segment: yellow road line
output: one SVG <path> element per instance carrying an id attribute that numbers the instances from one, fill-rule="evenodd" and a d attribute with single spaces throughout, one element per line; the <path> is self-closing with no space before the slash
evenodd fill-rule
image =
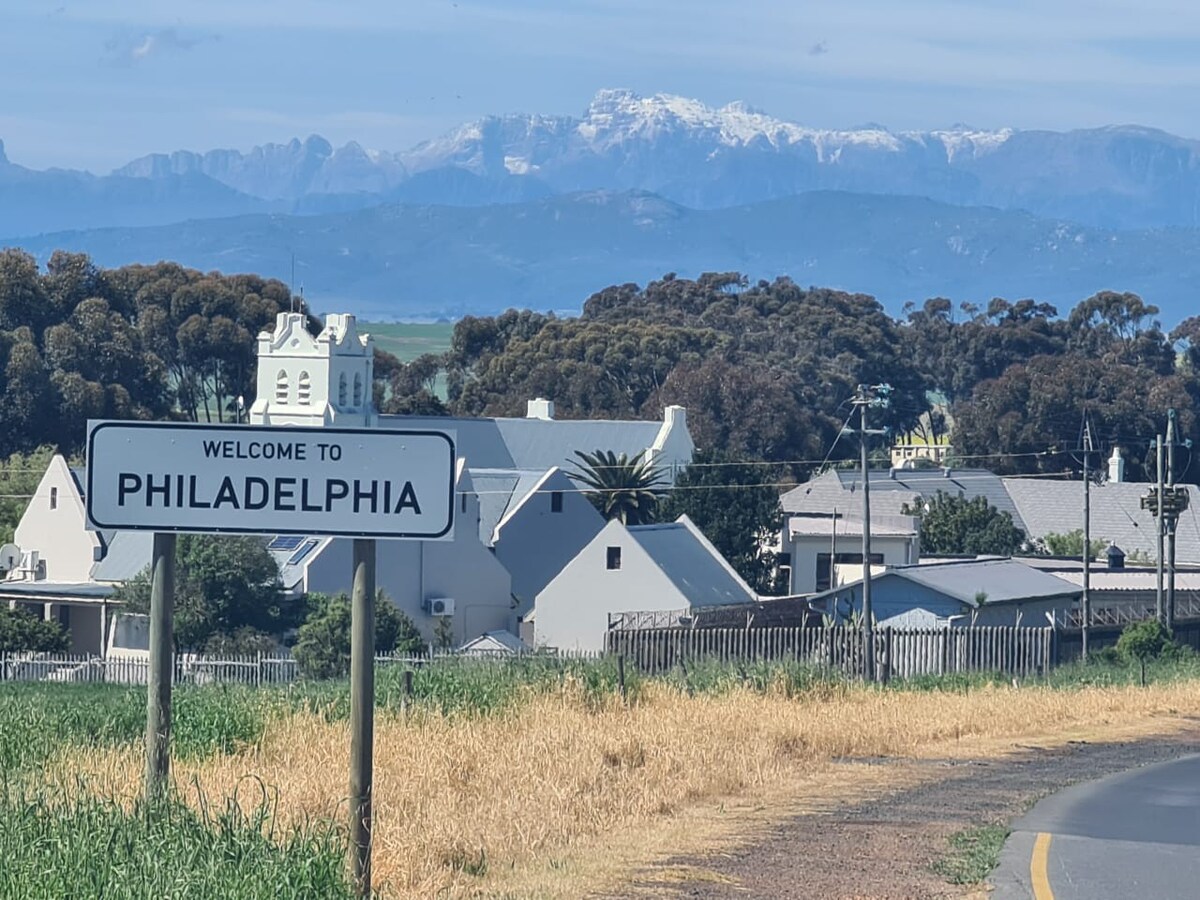
<path id="1" fill-rule="evenodd" d="M 1032 854 L 1030 869 L 1034 900 L 1053 900 L 1053 893 L 1050 887 L 1048 876 L 1048 863 L 1051 834 L 1047 833 L 1039 833 L 1035 841 Z"/>

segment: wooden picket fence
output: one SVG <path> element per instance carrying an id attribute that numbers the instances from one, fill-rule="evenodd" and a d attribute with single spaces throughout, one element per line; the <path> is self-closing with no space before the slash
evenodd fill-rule
<path id="1" fill-rule="evenodd" d="M 863 674 L 866 655 L 864 629 L 852 626 L 792 627 L 691 629 L 685 628 L 610 629 L 606 636 L 606 654 L 622 656 L 644 673 L 655 674 L 703 660 L 727 663 L 787 661 L 824 668 L 855 676 Z M 1054 629 L 1050 627 L 1025 628 L 993 626 L 947 628 L 876 628 L 873 637 L 876 673 L 883 679 L 966 672 L 996 672 L 1017 677 L 1044 675 L 1054 666 Z"/>

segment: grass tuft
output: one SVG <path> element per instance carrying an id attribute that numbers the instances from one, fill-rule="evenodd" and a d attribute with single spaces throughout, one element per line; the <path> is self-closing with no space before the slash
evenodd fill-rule
<path id="1" fill-rule="evenodd" d="M 981 883 L 997 865 L 1004 844 L 1011 830 L 1004 824 L 991 824 L 958 832 L 949 837 L 950 854 L 934 863 L 932 869 L 952 884 L 969 885 Z"/>

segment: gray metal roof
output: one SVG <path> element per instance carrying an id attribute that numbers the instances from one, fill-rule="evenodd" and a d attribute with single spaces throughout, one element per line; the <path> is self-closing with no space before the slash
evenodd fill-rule
<path id="1" fill-rule="evenodd" d="M 111 597 L 116 589 L 112 585 L 85 583 L 64 583 L 41 581 L 24 582 L 20 581 L 0 581 L 0 598 L 19 600 L 25 598 L 42 600 L 55 598 L 85 600 L 102 600 Z"/>
<path id="2" fill-rule="evenodd" d="M 554 466 L 573 465 L 578 462 L 575 451 L 589 452 L 603 450 L 636 457 L 652 446 L 663 425 L 662 421 L 571 420 L 563 419 L 548 420 L 533 418 L 474 418 L 399 416 L 379 416 L 379 425 L 383 428 L 426 428 L 456 431 L 458 456 L 466 459 L 471 469 L 515 469 L 544 471 Z"/>
<path id="3" fill-rule="evenodd" d="M 1090 492 L 1090 531 L 1092 539 L 1115 542 L 1126 554 L 1138 553 L 1151 560 L 1156 558 L 1156 525 L 1153 517 L 1140 507 L 1140 499 L 1152 486 L 1144 483 L 1108 482 L 1093 486 Z M 1048 533 L 1065 534 L 1082 528 L 1083 482 L 1010 477 L 1002 480 L 1006 489 L 1027 525 L 1027 532 L 1031 537 L 1042 538 Z M 1181 516 L 1176 529 L 1176 559 L 1200 564 L 1200 487 L 1186 485 L 1190 495 L 1190 506 Z"/>
<path id="4" fill-rule="evenodd" d="M 647 553 L 686 598 L 691 606 L 749 603 L 757 600 L 757 596 L 749 587 L 728 565 L 716 550 L 685 516 L 680 521 L 664 524 L 628 527 L 628 532 Z"/>
<path id="5" fill-rule="evenodd" d="M 459 652 L 467 654 L 478 653 L 497 653 L 516 654 L 528 651 L 529 647 L 517 636 L 506 630 L 497 630 L 484 633 L 459 647 Z"/>
<path id="6" fill-rule="evenodd" d="M 998 511 L 1009 513 L 1017 526 L 1027 531 L 1019 510 L 1005 489 L 1004 480 L 990 471 L 979 469 L 872 469 L 869 473 L 873 514 L 900 515 L 905 504 L 914 504 L 918 497 L 930 498 L 940 490 L 953 495 L 961 494 L 968 499 L 983 495 Z M 835 507 L 840 511 L 858 507 L 861 503 L 861 478 L 856 470 L 829 470 L 816 478 L 789 491 L 781 497 L 782 508 L 787 513 L 829 515 Z"/>
<path id="7" fill-rule="evenodd" d="M 899 567 L 877 576 L 882 579 L 891 576 L 899 577 L 924 586 L 972 606 L 976 605 L 975 597 L 981 593 L 986 595 L 988 603 L 1049 598 L 1079 594 L 1079 588 L 1068 581 L 1026 565 L 1015 559 L 986 559 L 970 561 Z"/>
<path id="8" fill-rule="evenodd" d="M 144 531 L 116 531 L 107 539 L 105 556 L 93 567 L 91 576 L 94 581 L 112 583 L 122 583 L 134 577 L 151 563 L 153 548 L 153 533 Z"/>
<path id="9" fill-rule="evenodd" d="M 546 471 L 487 469 L 476 469 L 471 466 L 469 470 L 472 484 L 480 505 L 479 538 L 487 547 L 492 545 L 495 528 L 508 512 L 517 506 L 545 475 Z"/>

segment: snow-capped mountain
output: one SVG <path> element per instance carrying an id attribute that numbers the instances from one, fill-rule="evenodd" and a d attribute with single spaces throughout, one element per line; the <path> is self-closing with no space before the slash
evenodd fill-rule
<path id="1" fill-rule="evenodd" d="M 875 124 L 847 130 L 819 129 L 775 118 L 739 102 L 714 109 L 696 100 L 663 94 L 644 97 L 627 90 L 602 90 L 579 117 L 527 114 L 484 117 L 404 151 L 370 150 L 352 142 L 336 149 L 319 135 L 249 150 L 180 151 L 142 157 L 106 176 L 58 170 L 39 172 L 0 161 L 0 236 L 79 227 L 164 224 L 183 219 L 244 212 L 341 213 L 385 203 L 481 206 L 591 190 L 649 191 L 690 208 L 716 209 L 824 190 L 924 197 L 961 206 L 987 205 L 1116 229 L 1200 225 L 1200 143 L 1147 128 L 1120 126 L 1066 132 L 974 129 L 963 125 L 927 132 L 894 132 Z"/>

